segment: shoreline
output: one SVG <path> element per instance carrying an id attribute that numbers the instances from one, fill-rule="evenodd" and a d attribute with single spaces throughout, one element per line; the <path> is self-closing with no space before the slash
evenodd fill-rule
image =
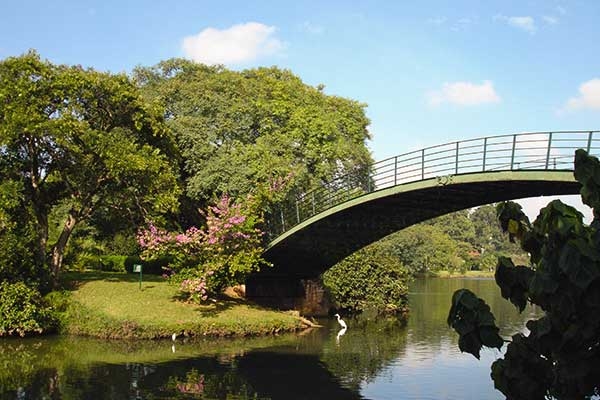
<path id="1" fill-rule="evenodd" d="M 181 300 L 176 286 L 157 276 L 147 276 L 140 286 L 137 275 L 118 273 L 95 273 L 69 273 L 65 278 L 67 289 L 60 295 L 52 296 L 60 300 L 51 300 L 58 312 L 60 323 L 58 335 L 72 335 L 105 339 L 146 339 L 150 340 L 171 339 L 173 335 L 180 337 L 222 338 L 226 337 L 237 338 L 275 335 L 302 331 L 320 326 L 301 316 L 295 311 L 280 311 L 267 309 L 238 298 L 223 297 L 205 304 L 190 303 Z"/>
<path id="2" fill-rule="evenodd" d="M 467 271 L 464 273 L 459 272 L 443 271 L 439 271 L 434 273 L 425 273 L 416 275 L 419 278 L 427 278 L 431 277 L 438 278 L 450 279 L 457 278 L 477 278 L 481 279 L 483 278 L 490 279 L 494 279 L 495 271 Z"/>

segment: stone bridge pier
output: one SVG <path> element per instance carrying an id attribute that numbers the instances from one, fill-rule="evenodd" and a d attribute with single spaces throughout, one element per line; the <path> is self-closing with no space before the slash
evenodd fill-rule
<path id="1" fill-rule="evenodd" d="M 304 316 L 327 316 L 332 306 L 329 296 L 319 278 L 315 278 L 277 274 L 255 274 L 248 278 L 246 282 L 246 298 L 262 306 L 283 310 L 295 310 Z"/>

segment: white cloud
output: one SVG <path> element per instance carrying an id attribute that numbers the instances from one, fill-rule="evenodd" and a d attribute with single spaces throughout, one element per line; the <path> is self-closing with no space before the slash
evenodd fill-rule
<path id="1" fill-rule="evenodd" d="M 469 82 L 460 82 L 444 83 L 443 87 L 439 90 L 430 92 L 427 96 L 430 105 L 436 106 L 445 103 L 455 104 L 463 106 L 478 105 L 488 103 L 496 103 L 502 100 L 497 94 L 491 81 L 487 80 L 480 85 Z"/>
<path id="2" fill-rule="evenodd" d="M 587 109 L 600 110 L 600 78 L 595 78 L 583 83 L 579 87 L 579 96 L 570 98 L 567 102 L 565 108 L 567 110 Z"/>
<path id="3" fill-rule="evenodd" d="M 195 61 L 207 64 L 238 64 L 252 61 L 260 57 L 277 53 L 284 49 L 285 44 L 273 36 L 277 28 L 254 22 L 235 25 L 227 29 L 221 30 L 213 28 L 206 28 L 196 35 L 184 37 L 182 47 L 185 56 Z"/>
<path id="4" fill-rule="evenodd" d="M 558 18 L 557 18 L 553 16 L 544 16 L 542 17 L 545 22 L 551 25 L 554 25 L 558 23 Z"/>
<path id="5" fill-rule="evenodd" d="M 502 21 L 513 27 L 523 30 L 532 34 L 536 31 L 535 21 L 533 17 L 527 16 L 512 16 L 510 17 L 501 15 L 497 15 L 493 19 Z"/>

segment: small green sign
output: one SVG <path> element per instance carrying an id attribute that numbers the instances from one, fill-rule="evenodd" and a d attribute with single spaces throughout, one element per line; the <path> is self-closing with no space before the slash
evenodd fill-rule
<path id="1" fill-rule="evenodd" d="M 139 284 L 139 288 L 141 291 L 142 281 L 142 265 L 140 264 L 134 264 L 133 267 L 133 271 L 134 273 L 138 273 L 138 271 L 140 275 Z"/>

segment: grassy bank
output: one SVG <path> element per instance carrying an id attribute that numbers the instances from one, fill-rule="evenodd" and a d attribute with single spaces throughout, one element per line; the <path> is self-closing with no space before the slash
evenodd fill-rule
<path id="1" fill-rule="evenodd" d="M 442 278 L 494 278 L 495 271 L 467 271 L 463 273 L 459 272 L 445 271 L 439 271 L 434 274 L 430 275 L 432 276 Z"/>
<path id="2" fill-rule="evenodd" d="M 307 327 L 306 321 L 294 314 L 267 310 L 238 299 L 224 299 L 205 305 L 190 304 L 179 300 L 177 288 L 158 276 L 146 276 L 140 290 L 137 275 L 116 273 L 72 273 L 65 276 L 66 284 L 70 289 L 68 305 L 63 316 L 63 331 L 70 334 L 83 335 L 104 338 L 140 338 L 147 339 L 168 338 L 174 333 L 185 336 L 252 336 L 299 330 Z"/>

